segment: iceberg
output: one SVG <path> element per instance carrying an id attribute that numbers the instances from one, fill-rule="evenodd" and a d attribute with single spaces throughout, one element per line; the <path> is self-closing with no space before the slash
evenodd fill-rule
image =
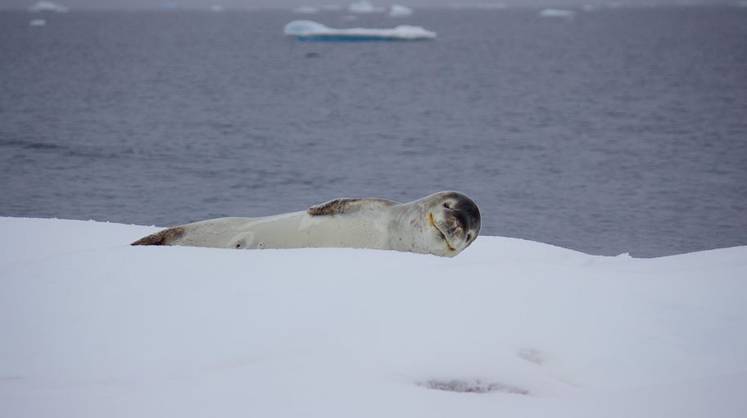
<path id="1" fill-rule="evenodd" d="M 186 247 L 132 247 L 129 243 L 159 228 L 102 222 L 0 217 L 0 410 L 3 417 L 149 418 L 164 417 L 417 417 L 615 417 L 742 417 L 745 412 L 747 387 L 747 245 L 650 259 L 596 256 L 541 243 L 504 237 L 482 236 L 454 259 L 390 251 L 341 249 L 233 250 Z"/>
<path id="2" fill-rule="evenodd" d="M 289 36 L 293 36 L 300 40 L 309 41 L 402 41 L 427 40 L 436 38 L 436 33 L 427 30 L 418 26 L 401 25 L 391 29 L 354 28 L 344 29 L 338 29 L 330 28 L 317 22 L 305 20 L 297 20 L 287 24 L 284 29 L 284 33 Z"/>
<path id="3" fill-rule="evenodd" d="M 34 12 L 50 12 L 65 13 L 69 11 L 68 7 L 61 5 L 48 1 L 40 1 L 29 7 L 29 11 Z"/>
<path id="4" fill-rule="evenodd" d="M 574 17 L 576 13 L 570 10 L 556 9 L 544 9 L 539 12 L 539 17 L 556 18 L 564 18 L 568 19 Z"/>
<path id="5" fill-rule="evenodd" d="M 389 12 L 389 16 L 394 17 L 406 17 L 412 15 L 413 12 L 412 9 L 405 6 L 395 4 L 391 6 Z"/>

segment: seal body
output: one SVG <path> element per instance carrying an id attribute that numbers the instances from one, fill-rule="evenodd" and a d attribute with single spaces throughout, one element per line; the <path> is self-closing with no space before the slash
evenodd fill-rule
<path id="1" fill-rule="evenodd" d="M 211 219 L 169 228 L 136 241 L 131 245 L 176 245 L 244 249 L 321 248 L 328 247 L 386 249 L 447 256 L 455 256 L 475 240 L 480 230 L 480 213 L 475 203 L 463 194 L 456 192 L 440 192 L 412 202 L 404 203 L 381 199 L 361 199 L 341 198 L 314 206 L 305 211 L 255 218 L 243 218 L 235 217 Z"/>

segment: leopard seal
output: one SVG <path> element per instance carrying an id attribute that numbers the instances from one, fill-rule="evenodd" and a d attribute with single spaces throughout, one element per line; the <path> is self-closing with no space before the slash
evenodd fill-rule
<path id="1" fill-rule="evenodd" d="M 469 246 L 478 236 L 481 224 L 480 211 L 475 202 L 461 192 L 443 191 L 406 203 L 376 198 L 338 198 L 309 208 L 308 210 L 258 218 L 231 217 L 212 219 L 172 227 L 142 238 L 130 245 L 174 245 L 221 248 L 252 249 L 321 248 L 362 248 L 403 251 L 450 257 L 455 256 Z"/>

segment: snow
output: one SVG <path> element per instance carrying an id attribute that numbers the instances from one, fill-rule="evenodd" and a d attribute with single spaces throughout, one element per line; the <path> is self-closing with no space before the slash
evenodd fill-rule
<path id="1" fill-rule="evenodd" d="M 570 10 L 554 9 L 544 9 L 539 12 L 539 17 L 558 18 L 567 18 L 567 19 L 575 17 L 575 12 Z"/>
<path id="2" fill-rule="evenodd" d="M 186 417 L 414 417 L 741 417 L 747 408 L 747 246 L 651 259 L 593 256 L 545 244 L 509 238 L 483 236 L 455 259 L 387 251 L 340 249 L 267 250 L 256 251 L 177 247 L 132 247 L 127 244 L 158 229 L 151 227 L 67 220 L 0 218 L 0 417 Z"/>
<path id="3" fill-rule="evenodd" d="M 65 6 L 48 1 L 40 1 L 29 7 L 29 11 L 34 12 L 52 12 L 65 13 L 70 10 Z"/>
<path id="4" fill-rule="evenodd" d="M 338 29 L 330 28 L 317 22 L 306 20 L 296 20 L 287 24 L 284 29 L 284 34 L 303 40 L 332 41 L 375 41 L 379 40 L 388 41 L 419 40 L 434 39 L 436 34 L 421 27 L 417 26 L 400 25 L 392 29 L 382 29 L 360 28 Z"/>
<path id="5" fill-rule="evenodd" d="M 405 6 L 395 4 L 390 7 L 389 14 L 390 17 L 406 17 L 412 15 L 413 11 L 412 9 Z"/>

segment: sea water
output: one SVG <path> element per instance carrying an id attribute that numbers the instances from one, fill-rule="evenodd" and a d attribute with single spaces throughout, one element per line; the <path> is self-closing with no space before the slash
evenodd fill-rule
<path id="1" fill-rule="evenodd" d="M 526 238 L 598 254 L 660 255 L 747 244 L 747 9 L 732 7 L 676 7 L 580 11 L 571 19 L 542 19 L 535 10 L 420 10 L 403 20 L 376 13 L 348 23 L 341 12 L 318 13 L 313 19 L 331 27 L 392 27 L 402 24 L 418 25 L 438 33 L 436 41 L 413 43 L 301 43 L 282 35 L 283 25 L 298 17 L 290 12 L 77 12 L 47 16 L 45 27 L 29 27 L 29 12 L 0 12 L 0 216 L 58 217 L 168 226 L 218 216 L 259 216 L 297 210 L 338 196 L 371 196 L 408 201 L 439 190 L 454 189 L 472 196 L 482 209 L 484 234 Z"/>

